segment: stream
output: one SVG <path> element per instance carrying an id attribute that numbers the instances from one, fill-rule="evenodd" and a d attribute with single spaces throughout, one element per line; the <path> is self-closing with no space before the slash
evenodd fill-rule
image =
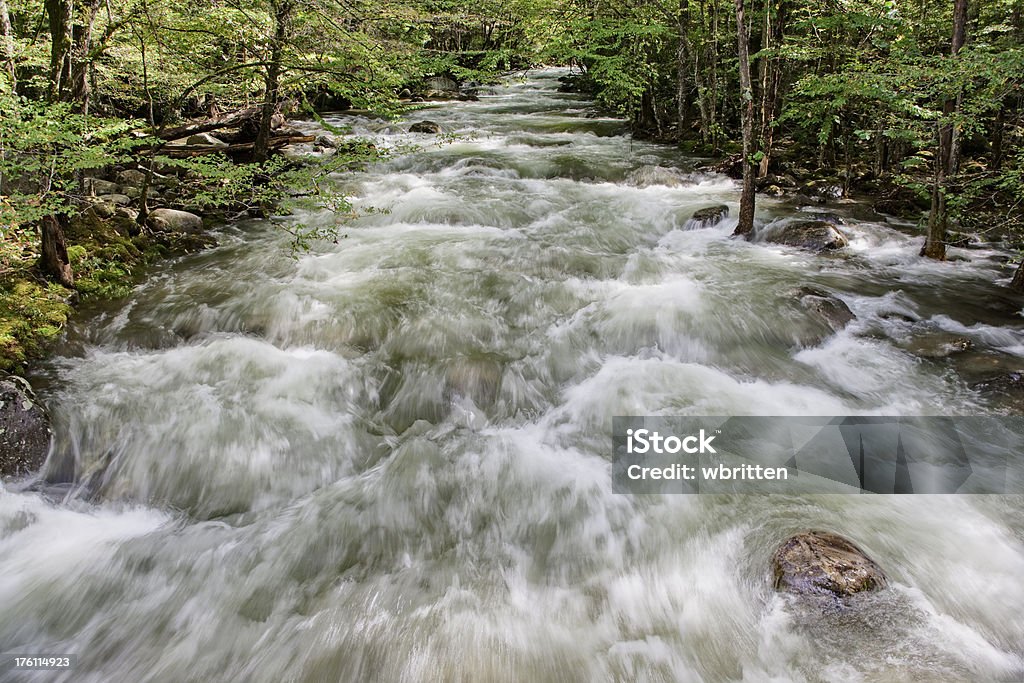
<path id="1" fill-rule="evenodd" d="M 611 424 L 616 415 L 988 415 L 1016 410 L 970 389 L 985 374 L 1024 363 L 1024 325 L 998 284 L 1010 275 L 996 249 L 952 250 L 961 260 L 942 264 L 917 257 L 921 238 L 850 201 L 803 208 L 840 217 L 851 245 L 830 255 L 731 238 L 740 188 L 671 147 L 631 139 L 622 120 L 604 117 L 584 96 L 558 92 L 558 69 L 480 89 L 480 101 L 433 104 L 399 122 L 340 115 L 326 119 L 386 148 L 415 143 L 420 148 L 333 180 L 365 215 L 343 226 L 340 239 L 291 258 L 288 237 L 269 220 L 247 220 L 218 229 L 219 247 L 158 265 L 125 301 L 86 306 L 57 351 L 32 377 L 55 419 L 56 445 L 38 483 L 0 485 L 0 652 L 77 654 L 74 671 L 0 672 L 1 681 L 297 681 L 865 681 L 1020 681 L 1024 675 L 1024 500 L 1020 495 L 617 495 L 611 489 Z M 887 570 L 893 584 L 854 610 L 806 611 L 772 589 L 768 558 L 785 536 L 808 527 L 830 529 L 853 539 Z M 845 302 L 857 317 L 836 333 L 799 305 L 802 286 L 828 292 Z M 710 229 L 687 229 L 693 211 L 720 203 L 731 206 L 731 216 Z M 950 337 L 970 339 L 974 348 L 948 357 L 922 354 L 919 347 Z M 758 197 L 759 221 L 801 214 L 792 201 Z M 314 226 L 337 225 L 338 215 L 323 209 L 276 219 Z M 456 139 L 405 132 L 415 120 L 436 121 Z"/>

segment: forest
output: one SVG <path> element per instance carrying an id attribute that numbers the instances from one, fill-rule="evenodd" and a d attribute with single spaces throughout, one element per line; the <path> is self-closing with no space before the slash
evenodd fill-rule
<path id="1" fill-rule="evenodd" d="M 792 0 L 641 2 L 363 2 L 269 0 L 265 2 L 167 2 L 160 0 L 0 0 L 0 219 L 4 365 L 17 365 L 59 330 L 75 297 L 122 293 L 134 267 L 171 250 L 202 246 L 153 232 L 151 210 L 163 207 L 198 211 L 209 220 L 261 214 L 285 199 L 326 193 L 317 179 L 375 158 L 373 145 L 351 143 L 324 168 L 301 167 L 277 153 L 303 136 L 285 124 L 287 117 L 314 118 L 328 110 L 364 110 L 392 119 L 416 102 L 466 83 L 489 83 L 507 73 L 544 64 L 573 66 L 564 88 L 587 93 L 609 112 L 627 118 L 635 135 L 675 145 L 681 153 L 718 159 L 716 167 L 743 181 L 738 234 L 752 231 L 756 193 L 869 197 L 878 210 L 917 221 L 924 258 L 945 259 L 947 245 L 1000 242 L 1019 251 L 1022 198 L 1021 84 L 1024 73 L 1022 2 L 1010 0 L 983 3 L 879 0 L 803 3 Z M 110 180 L 136 177 L 126 197 Z M 345 212 L 345 198 L 321 196 L 319 201 Z M 1024 271 L 1018 268 L 1009 286 L 1024 292 Z M 93 200 L 105 194 L 116 194 L 117 206 Z"/>

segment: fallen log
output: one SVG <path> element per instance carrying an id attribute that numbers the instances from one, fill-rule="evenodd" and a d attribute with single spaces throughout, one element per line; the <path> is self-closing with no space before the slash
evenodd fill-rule
<path id="1" fill-rule="evenodd" d="M 237 127 L 248 121 L 257 121 L 261 113 L 261 107 L 250 107 L 223 116 L 196 123 L 182 125 L 161 130 L 157 129 L 152 133 L 167 141 L 172 141 L 203 133 L 230 127 Z"/>
<path id="2" fill-rule="evenodd" d="M 173 158 L 184 158 L 216 153 L 234 154 L 253 151 L 255 142 L 233 143 L 226 146 L 202 145 L 168 145 L 163 148 L 162 153 Z M 306 143 L 315 141 L 315 136 L 299 135 L 272 137 L 268 144 L 269 149 L 277 149 L 290 144 Z"/>

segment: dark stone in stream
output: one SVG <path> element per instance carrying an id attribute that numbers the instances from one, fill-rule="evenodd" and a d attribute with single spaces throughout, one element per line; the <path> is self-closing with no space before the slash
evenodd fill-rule
<path id="1" fill-rule="evenodd" d="M 815 316 L 827 323 L 833 330 L 838 331 L 845 327 L 857 317 L 842 300 L 826 292 L 810 288 L 802 288 L 798 291 L 801 305 Z"/>
<path id="2" fill-rule="evenodd" d="M 0 375 L 0 477 L 19 477 L 28 475 L 40 468 L 47 457 L 52 437 L 49 418 L 44 408 L 40 405 L 27 381 L 14 375 Z"/>
<path id="3" fill-rule="evenodd" d="M 440 125 L 431 121 L 421 121 L 413 124 L 409 127 L 409 132 L 413 133 L 442 134 L 442 129 Z"/>
<path id="4" fill-rule="evenodd" d="M 783 223 L 772 224 L 760 230 L 756 236 L 768 242 L 801 248 L 819 252 L 836 250 L 847 246 L 848 241 L 845 235 L 841 232 L 830 222 L 817 220 L 798 220 Z"/>
<path id="5" fill-rule="evenodd" d="M 685 226 L 686 230 L 709 228 L 716 225 L 729 215 L 729 207 L 725 205 L 717 205 L 715 206 L 707 207 L 697 210 L 687 222 Z"/>
<path id="6" fill-rule="evenodd" d="M 784 541 L 775 552 L 772 558 L 773 584 L 775 589 L 806 596 L 823 596 L 844 597 L 867 591 L 875 591 L 888 586 L 888 580 L 881 568 L 850 540 L 828 531 L 812 530 L 794 535 Z"/>
<path id="7" fill-rule="evenodd" d="M 942 332 L 937 332 L 920 335 L 911 339 L 906 348 L 912 353 L 920 357 L 937 359 L 972 350 L 975 343 L 970 339 Z"/>
<path id="8" fill-rule="evenodd" d="M 1024 406 L 1024 370 L 1019 370 L 992 377 L 974 384 L 973 388 L 987 398 L 1009 403 L 1015 406 Z"/>

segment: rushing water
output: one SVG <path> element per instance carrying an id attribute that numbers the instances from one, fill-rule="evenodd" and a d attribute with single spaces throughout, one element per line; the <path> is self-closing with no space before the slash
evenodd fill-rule
<path id="1" fill-rule="evenodd" d="M 224 228 L 219 248 L 161 267 L 122 304 L 86 315 L 38 378 L 57 422 L 58 442 L 39 485 L 0 490 L 0 651 L 78 654 L 75 672 L 23 675 L 37 681 L 739 681 L 1018 681 L 1024 676 L 1024 514 L 1019 496 L 623 496 L 610 493 L 611 417 L 624 414 L 979 414 L 1002 410 L 967 388 L 974 372 L 1011 365 L 1024 354 L 1024 335 L 1007 315 L 993 282 L 1003 276 L 996 251 L 965 251 L 966 261 L 946 265 L 917 259 L 918 242 L 884 223 L 848 221 L 851 247 L 834 257 L 730 239 L 734 218 L 712 229 L 686 230 L 694 209 L 739 198 L 733 180 L 697 172 L 673 149 L 630 140 L 619 121 L 601 117 L 579 96 L 556 93 L 555 71 L 483 92 L 482 101 L 443 105 L 415 113 L 463 136 L 448 145 L 385 122 L 356 118 L 334 119 L 384 146 L 415 141 L 423 148 L 339 180 L 362 208 L 383 208 L 344 228 L 344 238 L 292 260 L 284 234 L 265 221 Z M 787 534 L 809 527 L 833 529 L 858 541 L 889 571 L 894 585 L 851 610 L 808 612 L 771 591 L 769 553 Z M 835 335 L 801 307 L 793 291 L 805 285 L 834 292 L 858 317 Z M 925 359 L 911 353 L 916 339 L 945 332 L 975 339 L 978 349 L 953 359 Z M 780 202 L 760 201 L 763 220 L 795 212 Z M 327 211 L 289 218 L 323 226 L 339 219 Z"/>

